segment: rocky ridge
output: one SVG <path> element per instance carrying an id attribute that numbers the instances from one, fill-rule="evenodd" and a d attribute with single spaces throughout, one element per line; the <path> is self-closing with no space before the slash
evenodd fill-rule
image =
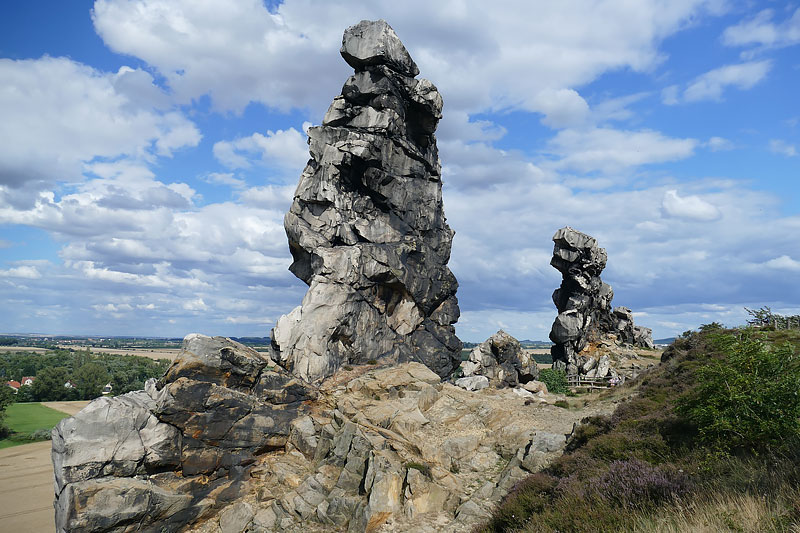
<path id="1" fill-rule="evenodd" d="M 415 80 L 418 69 L 386 21 L 364 21 L 344 31 L 341 55 L 356 70 L 330 108 L 321 127 L 309 130 L 310 157 L 285 223 L 293 260 L 291 270 L 310 286 L 301 306 L 277 321 L 268 353 L 260 353 L 227 339 L 188 335 L 180 354 L 161 380 L 148 382 L 144 391 L 98 400 L 75 416 L 61 422 L 52 432 L 57 531 L 177 531 L 206 521 L 225 508 L 217 523 L 225 531 L 261 530 L 309 520 L 354 531 L 371 530 L 402 511 L 421 513 L 430 507 L 422 493 L 445 494 L 397 462 L 398 447 L 410 445 L 402 434 L 429 423 L 420 410 L 435 403 L 440 376 L 449 376 L 459 361 L 461 344 L 452 325 L 458 319 L 457 282 L 447 266 L 453 233 L 446 223 L 442 209 L 440 167 L 434 134 L 443 103 L 437 89 L 428 80 Z M 413 410 L 399 407 L 378 421 L 352 411 L 352 398 L 342 405 L 313 386 L 347 364 L 402 365 L 415 398 Z M 299 460 L 313 475 L 301 493 L 287 496 L 244 521 L 239 503 L 233 511 L 225 507 L 247 494 L 266 461 L 271 465 L 267 483 L 278 482 L 277 491 L 293 484 L 280 474 Z M 446 490 L 448 513 L 457 492 Z M 409 497 L 395 493 L 409 483 Z"/>
<path id="2" fill-rule="evenodd" d="M 460 362 L 461 344 L 452 325 L 458 319 L 457 282 L 448 267 L 453 232 L 446 223 L 442 201 L 441 169 L 434 132 L 441 116 L 442 98 L 431 81 L 413 78 L 420 71 L 391 27 L 384 21 L 361 21 L 345 31 L 340 54 L 355 70 L 329 108 L 320 127 L 309 128 L 310 159 L 301 176 L 292 205 L 284 220 L 293 260 L 290 270 L 310 287 L 301 305 L 279 319 L 271 335 L 278 362 L 297 376 L 310 381 L 321 380 L 346 364 L 363 364 L 372 359 L 396 363 L 420 361 L 442 377 L 449 376 Z"/>
<path id="3" fill-rule="evenodd" d="M 194 334 L 187 337 L 182 351 L 161 380 L 148 382 L 146 390 L 97 400 L 73 418 L 63 420 L 53 432 L 53 458 L 56 469 L 57 532 L 189 531 L 225 533 L 273 531 L 470 531 L 515 483 L 559 454 L 574 423 L 587 414 L 550 406 L 558 398 L 548 394 L 544 402 L 521 396 L 507 388 L 469 392 L 443 381 L 423 364 L 411 362 L 393 366 L 366 366 L 340 371 L 315 388 L 288 374 L 268 356 L 227 339 Z"/>
<path id="4" fill-rule="evenodd" d="M 497 385 L 474 393 L 441 381 L 459 365 L 461 344 L 452 325 L 458 317 L 455 278 L 447 267 L 453 233 L 447 225 L 442 210 L 440 168 L 433 134 L 441 112 L 441 97 L 430 82 L 414 79 L 419 71 L 392 29 L 383 21 L 363 21 L 345 32 L 341 56 L 356 70 L 330 108 L 321 127 L 309 130 L 310 156 L 285 223 L 293 258 L 292 271 L 310 286 L 301 306 L 277 321 L 270 349 L 262 354 L 226 338 L 189 334 L 181 352 L 161 380 L 150 380 L 143 391 L 97 400 L 53 429 L 57 532 L 197 531 L 211 533 L 240 533 L 262 531 L 470 531 L 514 483 L 558 454 L 573 423 L 586 414 L 550 406 L 555 399 L 534 382 L 538 369 L 511 337 L 499 331 L 470 354 L 472 377 Z"/>
<path id="5" fill-rule="evenodd" d="M 601 280 L 600 275 L 606 265 L 607 257 L 605 249 L 599 247 L 595 239 L 570 227 L 565 227 L 558 230 L 553 237 L 554 249 L 551 265 L 562 273 L 562 284 L 553 292 L 553 301 L 559 311 L 553 325 L 549 336 L 554 345 L 551 349 L 554 368 L 565 369 L 568 375 L 582 375 L 588 377 L 604 377 L 617 372 L 613 365 L 614 359 L 609 353 L 598 354 L 598 346 L 636 346 L 653 349 L 652 333 L 650 329 L 634 325 L 631 309 L 623 307 L 612 308 L 613 291 L 611 286 Z"/>

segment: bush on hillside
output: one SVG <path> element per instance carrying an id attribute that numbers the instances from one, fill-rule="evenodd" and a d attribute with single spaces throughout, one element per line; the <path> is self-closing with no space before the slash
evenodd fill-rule
<path id="1" fill-rule="evenodd" d="M 769 347 L 747 330 L 731 334 L 717 334 L 711 342 L 721 356 L 712 359 L 705 365 L 697 369 L 697 385 L 679 400 L 677 411 L 696 427 L 700 441 L 724 451 L 745 450 L 780 450 L 796 444 L 800 435 L 800 357 L 788 344 Z"/>
<path id="2" fill-rule="evenodd" d="M 565 394 L 568 390 L 568 386 L 566 374 L 564 370 L 552 369 L 542 369 L 539 374 L 539 380 L 546 384 L 549 392 L 555 394 Z"/>

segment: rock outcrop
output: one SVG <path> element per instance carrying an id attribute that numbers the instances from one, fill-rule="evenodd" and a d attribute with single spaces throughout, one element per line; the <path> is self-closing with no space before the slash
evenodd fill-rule
<path id="1" fill-rule="evenodd" d="M 236 533 L 278 531 L 310 533 L 336 531 L 360 532 L 429 531 L 469 532 L 490 515 L 492 509 L 513 485 L 557 456 L 565 446 L 565 434 L 585 414 L 548 405 L 559 398 L 549 395 L 547 402 L 530 402 L 531 391 L 491 387 L 474 393 L 444 382 L 423 364 L 414 362 L 385 367 L 367 365 L 340 371 L 316 389 L 289 375 L 268 357 L 227 339 L 190 335 L 176 361 L 160 381 L 148 381 L 147 390 L 95 401 L 77 415 L 63 421 L 53 430 L 57 532 L 159 532 Z"/>
<path id="2" fill-rule="evenodd" d="M 555 344 L 551 349 L 555 368 L 565 369 L 569 375 L 581 374 L 590 377 L 605 377 L 612 369 L 607 357 L 594 358 L 581 353 L 593 344 L 611 338 L 621 344 L 628 344 L 649 348 L 653 347 L 651 330 L 634 325 L 631 311 L 623 307 L 611 308 L 613 293 L 611 286 L 601 280 L 600 275 L 606 265 L 607 257 L 605 249 L 599 247 L 594 238 L 569 227 L 558 229 L 553 238 L 555 244 L 551 265 L 562 273 L 562 285 L 553 292 L 553 301 L 559 312 L 551 330 L 549 339 Z"/>
<path id="3" fill-rule="evenodd" d="M 289 439 L 295 420 L 307 410 L 303 402 L 316 397 L 316 391 L 278 366 L 267 356 L 228 339 L 194 334 L 186 337 L 182 351 L 160 381 L 149 380 L 145 390 L 96 400 L 76 415 L 59 423 L 52 432 L 52 454 L 55 476 L 56 532 L 155 531 L 177 531 L 181 526 L 208 516 L 240 496 L 242 484 L 248 479 L 247 468 L 261 455 L 271 450 L 283 450 Z"/>
<path id="4" fill-rule="evenodd" d="M 463 361 L 460 365 L 461 372 L 465 379 L 475 376 L 484 376 L 487 380 L 487 385 L 490 383 L 498 387 L 507 386 L 514 388 L 521 383 L 527 383 L 538 378 L 539 370 L 535 360 L 521 348 L 519 341 L 502 330 L 500 330 L 488 339 L 474 348 L 470 352 L 468 361 Z M 480 386 L 478 381 L 472 379 L 462 382 L 472 390 Z"/>
<path id="5" fill-rule="evenodd" d="M 447 225 L 443 211 L 441 170 L 434 132 L 441 116 L 442 100 L 435 86 L 427 80 L 414 78 L 419 70 L 391 27 L 382 21 L 363 21 L 345 31 L 340 54 L 355 70 L 331 105 L 320 127 L 309 128 L 310 161 L 302 174 L 285 225 L 293 260 L 290 270 L 310 287 L 300 306 L 280 318 L 271 336 L 280 364 L 304 380 L 315 381 L 333 374 L 340 366 L 376 360 L 395 362 L 420 361 L 442 377 L 449 376 L 459 364 L 461 345 L 453 326 L 460 314 L 456 297 L 457 281 L 447 266 L 454 232 Z"/>
<path id="6" fill-rule="evenodd" d="M 412 362 L 385 368 L 366 366 L 342 371 L 324 381 L 314 408 L 296 420 L 284 453 L 267 454 L 254 464 L 240 498 L 206 521 L 187 530 L 205 533 L 240 533 L 245 531 L 322 532 L 472 532 L 513 485 L 562 452 L 571 428 L 584 414 L 526 400 L 507 388 L 469 392 L 442 381 L 422 364 Z"/>

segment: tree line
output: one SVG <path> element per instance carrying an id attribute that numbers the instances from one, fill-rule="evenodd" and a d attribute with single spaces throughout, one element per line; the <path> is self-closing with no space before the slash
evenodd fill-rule
<path id="1" fill-rule="evenodd" d="M 93 353 L 86 351 L 74 351 L 57 349 L 44 353 L 24 352 L 0 353 L 0 380 L 4 383 L 11 380 L 19 381 L 25 376 L 36 377 L 31 386 L 21 386 L 16 396 L 18 402 L 41 401 L 91 400 L 101 395 L 104 387 L 110 383 L 115 395 L 142 389 L 146 380 L 152 377 L 161 377 L 169 365 L 169 361 L 165 359 L 155 360 L 140 356 Z"/>

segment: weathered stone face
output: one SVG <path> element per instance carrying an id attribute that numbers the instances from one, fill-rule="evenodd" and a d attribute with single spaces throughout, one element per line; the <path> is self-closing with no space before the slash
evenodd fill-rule
<path id="1" fill-rule="evenodd" d="M 571 375 L 580 373 L 603 378 L 611 370 L 607 364 L 597 366 L 597 360 L 579 356 L 589 343 L 599 341 L 602 335 L 612 334 L 618 342 L 649 348 L 653 347 L 651 332 L 648 328 L 634 326 L 631 310 L 622 306 L 612 309 L 613 289 L 599 278 L 606 264 L 607 256 L 605 249 L 599 247 L 594 238 L 569 227 L 558 229 L 553 237 L 554 249 L 551 265 L 562 273 L 562 284 L 553 294 L 553 300 L 558 310 L 558 315 L 553 324 L 549 337 L 554 344 L 551 350 L 555 367 L 564 369 Z"/>
<path id="2" fill-rule="evenodd" d="M 482 376 L 497 387 L 509 386 L 514 387 L 521 383 L 526 383 L 538 378 L 539 370 L 535 360 L 522 350 L 519 341 L 502 330 L 499 331 L 477 346 L 470 352 L 468 360 L 461 363 L 460 367 L 465 381 L 458 380 L 456 383 L 465 388 L 479 387 L 480 380 L 468 379 L 477 376 Z"/>
<path id="3" fill-rule="evenodd" d="M 58 533 L 73 531 L 120 531 L 129 526 L 141 531 L 175 530 L 236 499 L 241 483 L 247 479 L 245 468 L 266 451 L 284 448 L 293 429 L 292 422 L 306 410 L 303 401 L 315 398 L 316 391 L 279 367 L 269 357 L 228 339 L 193 334 L 186 337 L 182 351 L 157 385 L 154 379 L 147 383 L 146 390 L 94 401 L 75 416 L 64 420 L 54 427 L 52 453 L 55 477 L 56 529 Z"/>
<path id="4" fill-rule="evenodd" d="M 311 381 L 327 377 L 344 364 L 361 364 L 373 359 L 390 362 L 421 361 L 441 376 L 448 376 L 458 363 L 461 345 L 452 326 L 458 318 L 457 281 L 447 266 L 453 234 L 443 215 L 441 172 L 434 132 L 442 111 L 442 98 L 430 81 L 413 79 L 419 69 L 386 21 L 363 21 L 345 31 L 341 53 L 355 70 L 329 108 L 321 126 L 309 129 L 310 160 L 300 179 L 293 203 L 284 220 L 293 262 L 290 270 L 310 286 L 301 306 L 280 318 L 271 335 L 281 364 L 298 376 Z"/>

